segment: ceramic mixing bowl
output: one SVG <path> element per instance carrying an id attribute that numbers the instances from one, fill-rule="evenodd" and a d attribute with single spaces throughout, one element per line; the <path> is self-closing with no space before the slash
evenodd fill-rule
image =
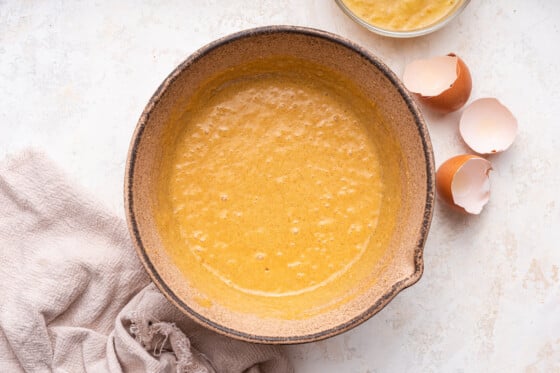
<path id="1" fill-rule="evenodd" d="M 367 50 L 337 35 L 309 28 L 286 26 L 269 26 L 240 32 L 218 40 L 198 50 L 171 72 L 151 98 L 140 118 L 133 136 L 128 156 L 124 190 L 126 214 L 130 231 L 137 253 L 151 278 L 165 296 L 179 309 L 199 323 L 220 333 L 246 341 L 283 344 L 308 342 L 326 338 L 341 333 L 363 322 L 378 312 L 401 291 L 417 282 L 423 271 L 423 248 L 431 221 L 434 201 L 434 163 L 429 134 L 422 116 L 410 94 L 396 76 L 382 61 Z M 377 278 L 366 288 L 354 297 L 310 316 L 291 319 L 239 311 L 211 305 L 219 303 L 219 299 L 210 299 L 206 304 L 197 299 L 197 284 L 187 281 L 171 259 L 155 220 L 157 174 L 162 165 L 162 152 L 168 144 L 163 141 L 196 90 L 205 81 L 216 74 L 244 63 L 266 58 L 295 58 L 323 66 L 347 78 L 369 99 L 375 103 L 387 126 L 387 135 L 394 139 L 400 149 L 400 163 L 396 169 L 400 182 L 400 207 L 396 214 L 396 227 L 392 232 L 382 259 L 370 270 Z"/>

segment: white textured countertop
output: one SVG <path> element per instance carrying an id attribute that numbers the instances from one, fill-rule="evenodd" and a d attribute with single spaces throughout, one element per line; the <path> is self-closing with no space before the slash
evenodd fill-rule
<path id="1" fill-rule="evenodd" d="M 518 117 L 520 136 L 509 151 L 493 157 L 492 199 L 480 216 L 459 216 L 438 202 L 425 252 L 425 273 L 419 283 L 401 293 L 381 312 L 354 330 L 322 342 L 288 347 L 298 372 L 560 372 L 560 149 L 560 1 L 491 1 L 473 0 L 460 17 L 435 34 L 412 40 L 397 40 L 380 37 L 360 28 L 345 16 L 331 0 L 255 0 L 161 1 L 0 1 L 0 157 L 31 145 L 45 151 L 75 180 L 124 217 L 122 194 L 124 167 L 129 141 L 143 107 L 164 77 L 194 50 L 217 38 L 242 29 L 271 24 L 291 24 L 315 27 L 343 35 L 371 49 L 401 77 L 404 65 L 413 59 L 455 52 L 469 64 L 473 78 L 472 98 L 497 96 Z M 458 138 L 458 112 L 441 118 L 427 114 L 437 165 L 447 158 L 467 150 Z"/>

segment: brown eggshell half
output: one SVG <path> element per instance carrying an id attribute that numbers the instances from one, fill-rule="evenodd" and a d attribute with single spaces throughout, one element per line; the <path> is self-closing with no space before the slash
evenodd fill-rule
<path id="1" fill-rule="evenodd" d="M 410 91 L 425 105 L 435 111 L 442 113 L 447 113 L 455 111 L 463 107 L 469 98 L 472 90 L 472 80 L 470 72 L 467 66 L 462 59 L 453 53 L 449 53 L 447 56 L 456 58 L 456 78 L 447 89 L 438 94 L 432 95 L 428 95 L 420 89 L 414 89 Z M 407 75 L 410 76 L 411 72 L 405 70 L 405 74 L 403 77 L 403 81 L 407 87 L 409 87 Z M 430 59 L 423 62 L 430 62 Z M 432 60 L 437 60 L 437 57 Z"/>
<path id="2" fill-rule="evenodd" d="M 490 192 L 490 188 L 488 175 L 491 169 L 491 162 L 479 156 L 468 154 L 453 157 L 443 163 L 439 168 L 436 174 L 436 186 L 437 192 L 441 199 L 454 208 L 464 213 L 479 214 L 489 199 Z M 463 184 L 459 186 L 453 182 Z"/>
<path id="3" fill-rule="evenodd" d="M 474 101 L 466 107 L 461 116 L 460 120 L 459 129 L 461 136 L 465 142 L 471 149 L 480 154 L 487 154 L 498 153 L 508 149 L 514 141 L 518 131 L 518 122 L 509 109 L 506 107 L 495 98 L 482 98 Z"/>

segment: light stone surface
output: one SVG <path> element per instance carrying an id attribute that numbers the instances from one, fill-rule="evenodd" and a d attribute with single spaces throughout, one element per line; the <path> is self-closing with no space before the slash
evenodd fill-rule
<path id="1" fill-rule="evenodd" d="M 469 65 L 473 78 L 472 99 L 495 95 L 518 117 L 520 128 L 518 139 L 506 153 L 490 157 L 493 164 L 491 201 L 480 216 L 460 216 L 438 203 L 425 251 L 425 274 L 418 284 L 402 293 L 375 317 L 351 331 L 322 342 L 288 347 L 298 372 L 560 372 L 560 198 L 560 152 L 559 148 L 560 126 L 560 1 L 491 1 L 473 0 L 460 17 L 435 34 L 412 40 L 397 40 L 380 37 L 360 28 L 345 16 L 331 0 L 130 1 L 34 1 L 0 0 L 0 157 L 30 146 L 43 150 L 79 183 L 124 217 L 122 191 L 124 167 L 129 141 L 143 107 L 164 77 L 194 50 L 217 38 L 245 28 L 274 24 L 291 24 L 315 27 L 343 35 L 374 51 L 400 76 L 406 63 L 418 58 L 455 52 Z M 451 156 L 467 151 L 458 135 L 459 112 L 442 117 L 427 113 L 437 164 Z"/>

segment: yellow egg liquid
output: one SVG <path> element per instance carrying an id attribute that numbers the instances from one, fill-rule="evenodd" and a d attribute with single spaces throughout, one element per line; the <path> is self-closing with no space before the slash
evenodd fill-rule
<path id="1" fill-rule="evenodd" d="M 436 23 L 447 16 L 463 3 L 464 0 L 342 0 L 345 5 L 357 16 L 374 26 L 384 29 L 394 31 L 411 31 L 428 27 Z"/>
<path id="2" fill-rule="evenodd" d="M 370 276 L 375 263 L 381 259 L 395 223 L 395 215 L 400 203 L 400 190 L 398 165 L 400 152 L 385 128 L 373 103 L 369 101 L 349 82 L 321 67 L 297 60 L 265 61 L 236 68 L 205 83 L 194 96 L 184 115 L 171 126 L 158 187 L 158 202 L 156 218 L 167 251 L 188 282 L 197 288 L 201 295 L 197 300 L 203 306 L 215 304 L 238 311 L 291 319 L 309 316 L 355 295 L 359 290 L 356 285 Z"/>

